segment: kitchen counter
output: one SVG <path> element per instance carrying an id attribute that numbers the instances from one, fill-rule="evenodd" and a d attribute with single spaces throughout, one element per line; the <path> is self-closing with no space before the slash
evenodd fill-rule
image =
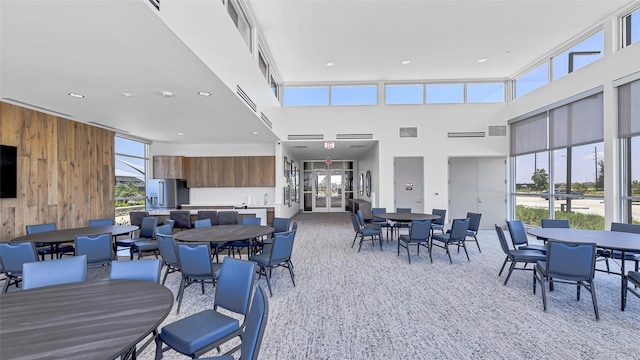
<path id="1" fill-rule="evenodd" d="M 197 219 L 197 214 L 199 210 L 233 211 L 237 211 L 241 218 L 243 214 L 254 215 L 261 218 L 261 225 L 266 225 L 273 222 L 273 208 L 271 208 L 271 217 L 269 220 L 269 214 L 266 208 L 258 208 L 236 209 L 231 206 L 220 207 L 214 206 L 199 206 L 183 205 L 181 210 L 190 211 L 193 221 Z M 149 213 L 150 216 L 158 217 L 160 222 L 166 218 L 168 218 L 172 210 L 168 209 L 163 210 L 150 210 Z"/>

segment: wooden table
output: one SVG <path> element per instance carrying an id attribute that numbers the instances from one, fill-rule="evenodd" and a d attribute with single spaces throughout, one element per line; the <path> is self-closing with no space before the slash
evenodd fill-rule
<path id="1" fill-rule="evenodd" d="M 0 358 L 4 360 L 24 359 L 113 359 L 134 346 L 159 326 L 171 310 L 173 303 L 173 294 L 164 286 L 149 282 L 125 280 L 104 280 L 51 286 L 14 292 L 0 295 Z"/>
<path id="2" fill-rule="evenodd" d="M 626 251 L 640 252 L 640 234 L 621 232 L 594 230 L 563 228 L 533 228 L 528 230 L 529 234 L 542 238 L 560 241 L 583 243 L 595 243 L 597 247 L 612 250 L 617 250 L 621 252 L 621 258 L 624 259 Z M 621 310 L 623 310 L 623 304 L 625 292 L 624 281 L 626 275 L 625 270 L 625 261 L 621 260 Z"/>
<path id="3" fill-rule="evenodd" d="M 219 225 L 187 230 L 176 233 L 174 237 L 177 241 L 192 242 L 201 242 L 222 243 L 232 241 L 238 241 L 252 239 L 271 234 L 274 230 L 274 227 L 259 225 L 245 225 L 239 224 L 237 225 Z"/>
<path id="4" fill-rule="evenodd" d="M 52 243 L 74 242 L 77 235 L 95 235 L 105 233 L 110 233 L 114 236 L 117 236 L 131 233 L 137 230 L 140 227 L 130 225 L 126 226 L 120 225 L 113 225 L 109 226 L 101 226 L 63 229 L 38 233 L 17 237 L 11 240 L 11 242 L 24 242 L 29 241 L 47 243 Z"/>
<path id="5" fill-rule="evenodd" d="M 441 217 L 438 215 L 419 213 L 396 212 L 394 213 L 383 213 L 375 214 L 373 218 L 380 218 L 393 221 L 402 222 L 408 223 L 414 220 L 435 220 Z M 393 230 L 392 228 L 391 237 L 393 241 Z"/>

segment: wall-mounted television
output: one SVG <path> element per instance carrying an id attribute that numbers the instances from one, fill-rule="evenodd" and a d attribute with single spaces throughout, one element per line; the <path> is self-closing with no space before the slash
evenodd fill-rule
<path id="1" fill-rule="evenodd" d="M 0 198 L 17 198 L 17 146 L 0 145 Z"/>

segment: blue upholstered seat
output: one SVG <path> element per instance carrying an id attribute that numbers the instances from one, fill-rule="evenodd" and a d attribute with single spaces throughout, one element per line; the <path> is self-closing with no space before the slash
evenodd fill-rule
<path id="1" fill-rule="evenodd" d="M 140 230 L 139 234 L 137 238 L 121 239 L 116 240 L 116 246 L 121 247 L 130 248 L 134 242 L 144 239 L 153 239 L 155 236 L 155 229 L 157 225 L 157 218 L 148 216 L 141 219 L 140 224 Z M 130 215 L 133 225 L 134 213 L 135 212 L 131 212 Z M 133 258 L 133 252 L 130 257 Z"/>
<path id="2" fill-rule="evenodd" d="M 636 297 L 640 298 L 640 293 L 637 288 L 640 287 L 640 272 L 635 271 L 629 271 L 627 275 L 624 280 L 624 287 L 625 291 L 622 308 L 623 310 L 626 308 L 627 298 L 629 292 L 633 293 Z"/>
<path id="3" fill-rule="evenodd" d="M 33 242 L 23 242 L 21 243 L 0 243 L 0 262 L 2 265 L 6 277 L 3 288 L 3 293 L 7 292 L 9 286 L 13 284 L 18 287 L 22 276 L 23 264 L 25 263 L 38 261 L 38 255 Z"/>
<path id="4" fill-rule="evenodd" d="M 433 231 L 437 230 L 442 232 L 443 234 L 444 232 L 444 227 L 446 215 L 447 210 L 443 209 L 432 209 L 432 215 L 437 215 L 441 217 L 438 219 L 433 220 L 431 224 L 432 233 L 433 235 Z"/>
<path id="5" fill-rule="evenodd" d="M 39 242 L 35 244 L 38 255 L 40 255 L 42 260 L 44 260 L 46 254 L 50 254 L 52 259 L 54 258 L 54 254 L 59 258 L 62 254 L 66 253 L 74 255 L 74 249 L 72 245 L 66 245 L 58 243 L 47 244 L 45 243 Z M 28 235 L 33 234 L 52 231 L 56 231 L 57 227 L 55 223 L 47 223 L 43 224 L 27 225 L 26 228 L 26 232 Z"/>
<path id="6" fill-rule="evenodd" d="M 211 250 L 210 243 L 180 243 L 176 244 L 176 251 L 179 267 L 182 277 L 177 297 L 178 304 L 176 313 L 179 313 L 184 293 L 184 289 L 190 285 L 196 283 L 201 283 L 202 292 L 204 295 L 204 283 L 210 283 L 215 286 L 215 272 L 220 265 L 211 263 Z"/>
<path id="7" fill-rule="evenodd" d="M 244 240 L 233 241 L 229 243 L 229 252 L 235 257 L 236 250 L 241 258 L 241 250 L 245 248 L 247 249 L 247 257 L 251 256 L 252 250 L 252 243 L 255 239 L 246 239 Z M 240 222 L 244 225 L 260 225 L 261 221 L 261 217 L 243 217 Z"/>
<path id="8" fill-rule="evenodd" d="M 114 253 L 112 243 L 112 233 L 102 233 L 104 234 L 90 235 L 82 235 L 76 236 L 74 246 L 76 251 L 76 255 L 87 255 L 87 266 L 95 266 L 108 264 L 112 262 L 114 258 Z"/>
<path id="9" fill-rule="evenodd" d="M 110 226 L 114 225 L 114 219 L 108 218 L 106 219 L 90 219 L 88 223 L 88 226 L 91 227 L 106 226 Z"/>
<path id="10" fill-rule="evenodd" d="M 169 345 L 175 350 L 184 354 L 193 354 L 198 350 L 240 329 L 240 321 L 222 314 L 211 309 L 207 309 L 182 319 L 166 326 L 162 329 L 160 335 L 163 341 Z"/>
<path id="11" fill-rule="evenodd" d="M 501 275 L 507 262 L 511 262 L 508 274 L 503 284 L 506 285 L 514 269 L 515 270 L 533 270 L 533 268 L 529 269 L 526 268 L 527 264 L 531 263 L 535 264 L 538 261 L 544 261 L 546 258 L 543 252 L 537 250 L 523 249 L 510 249 L 507 242 L 503 229 L 496 224 L 495 227 L 502 250 L 506 255 L 505 259 L 498 275 L 499 276 Z M 523 263 L 525 267 L 519 268 L 515 267 L 517 263 Z"/>
<path id="12" fill-rule="evenodd" d="M 451 254 L 450 256 L 449 246 L 454 245 L 458 247 L 458 249 L 462 246 L 469 262 L 470 261 L 466 247 L 465 241 L 467 234 L 469 219 L 455 219 L 452 224 L 451 231 L 443 234 L 432 235 L 429 249 L 430 253 L 432 248 L 434 245 L 438 247 L 445 248 L 451 264 L 452 264 Z M 434 242 L 438 242 L 442 244 L 434 244 Z"/>
<path id="13" fill-rule="evenodd" d="M 546 247 L 541 244 L 529 244 L 527 235 L 523 224 L 521 220 L 515 220 L 513 221 L 507 221 L 507 225 L 510 233 L 510 235 L 514 248 L 519 249 L 537 250 L 546 253 Z"/>
<path id="14" fill-rule="evenodd" d="M 284 267 L 288 269 L 293 283 L 295 287 L 293 268 L 291 264 L 291 258 L 295 236 L 295 231 L 292 231 L 284 233 L 278 233 L 274 239 L 271 248 L 267 251 L 261 253 L 250 257 L 250 260 L 256 262 L 259 267 L 259 272 L 260 276 L 265 275 L 270 294 L 272 296 L 272 291 L 270 281 L 272 270 L 278 267 Z"/>
<path id="15" fill-rule="evenodd" d="M 81 255 L 72 257 L 42 261 L 31 262 L 23 264 L 23 290 L 26 290 L 40 287 L 86 281 L 87 275 L 87 255 Z"/>
<path id="16" fill-rule="evenodd" d="M 372 240 L 372 245 L 374 245 L 376 237 L 380 243 L 380 249 L 382 252 L 381 228 L 374 228 L 366 229 L 361 226 L 356 214 L 351 214 L 352 223 L 355 233 L 351 248 L 353 248 L 357 238 L 360 237 L 358 252 L 360 252 L 362 244 L 366 237 L 370 237 L 371 242 Z"/>
<path id="17" fill-rule="evenodd" d="M 164 284 L 169 273 L 180 271 L 176 252 L 175 241 L 172 235 L 157 234 L 156 237 L 158 244 L 158 248 L 163 262 L 166 267 L 165 273 L 163 277 L 162 284 Z"/>
<path id="18" fill-rule="evenodd" d="M 410 245 L 415 245 L 417 249 L 417 254 L 419 255 L 420 246 L 424 246 L 429 252 L 429 241 L 431 230 L 431 220 L 412 220 L 410 231 L 408 235 L 400 235 L 398 241 L 398 255 L 399 257 L 401 245 L 407 249 L 408 260 L 410 264 L 411 262 L 410 253 L 409 249 Z M 431 253 L 429 253 L 430 257 L 431 259 Z"/>
<path id="19" fill-rule="evenodd" d="M 481 251 L 477 237 L 477 235 L 479 228 L 481 218 L 481 214 L 479 213 L 467 212 L 466 218 L 469 219 L 469 226 L 467 232 L 467 241 L 472 241 L 476 242 L 479 252 Z"/>
<path id="20" fill-rule="evenodd" d="M 386 228 L 387 238 L 388 242 L 389 240 L 389 230 L 393 230 L 393 224 L 388 221 L 388 220 L 376 217 L 377 213 L 378 214 L 386 213 L 386 208 L 372 208 L 372 223 L 381 227 L 382 228 Z"/>
<path id="21" fill-rule="evenodd" d="M 114 261 L 111 265 L 110 274 L 109 276 L 110 280 L 139 280 L 157 283 L 159 282 L 161 267 L 161 261 L 158 259 L 148 259 L 150 260 L 122 261 Z"/>

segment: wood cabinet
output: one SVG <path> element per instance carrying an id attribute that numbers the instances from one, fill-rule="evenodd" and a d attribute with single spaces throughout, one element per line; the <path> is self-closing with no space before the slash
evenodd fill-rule
<path id="1" fill-rule="evenodd" d="M 275 157 L 271 156 L 255 156 L 253 157 L 249 157 L 248 162 L 249 175 L 248 186 L 253 187 L 275 187 Z"/>
<path id="2" fill-rule="evenodd" d="M 238 157 L 198 157 L 186 158 L 187 170 L 187 183 L 188 187 L 271 187 L 275 186 L 275 157 L 271 156 L 242 156 Z"/>
<path id="3" fill-rule="evenodd" d="M 187 174 L 187 187 L 211 187 L 213 183 L 211 174 L 212 172 L 210 161 L 211 158 L 207 157 L 194 157 L 188 158 L 187 165 L 188 169 Z"/>
<path id="4" fill-rule="evenodd" d="M 182 156 L 153 156 L 153 178 L 162 179 L 183 179 L 187 177 L 187 174 L 184 157 Z"/>

